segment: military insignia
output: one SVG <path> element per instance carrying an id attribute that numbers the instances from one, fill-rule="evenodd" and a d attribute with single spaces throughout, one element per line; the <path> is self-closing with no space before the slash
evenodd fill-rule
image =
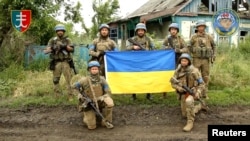
<path id="1" fill-rule="evenodd" d="M 14 28 L 21 32 L 25 32 L 29 27 L 31 23 L 31 10 L 12 10 L 11 13 L 11 22 Z"/>
<path id="2" fill-rule="evenodd" d="M 238 30 L 239 26 L 239 18 L 236 12 L 231 9 L 223 9 L 215 13 L 215 15 L 213 17 L 213 27 L 214 29 L 219 35 L 224 36 L 230 36 L 232 35 Z"/>

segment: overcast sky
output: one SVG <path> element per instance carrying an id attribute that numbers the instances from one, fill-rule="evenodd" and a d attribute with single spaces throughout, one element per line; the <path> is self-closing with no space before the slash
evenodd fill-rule
<path id="1" fill-rule="evenodd" d="M 119 0 L 120 8 L 118 13 L 120 13 L 119 16 L 125 17 L 127 15 L 133 12 L 148 1 L 149 0 Z M 91 19 L 94 13 L 93 14 L 92 5 L 92 1 L 94 0 L 78 0 L 81 2 L 82 6 L 82 10 L 81 15 L 83 16 L 84 20 L 85 23 L 87 27 L 91 27 L 92 25 Z M 58 20 L 63 21 L 63 16 L 61 16 L 57 18 Z M 76 24 L 75 27 L 75 28 L 79 30 L 80 25 Z M 76 3 L 75 0 L 73 3 L 77 4 Z M 99 0 L 101 1 L 103 0 Z"/>
<path id="2" fill-rule="evenodd" d="M 131 13 L 137 9 L 142 5 L 148 1 L 149 0 L 119 0 L 120 8 L 120 16 L 125 16 L 130 13 Z M 85 24 L 86 24 L 88 28 L 89 27 L 93 24 L 91 24 L 91 19 L 93 15 L 92 4 L 92 0 L 80 0 L 81 3 L 83 8 L 82 7 L 83 11 L 82 14 L 84 18 Z"/>

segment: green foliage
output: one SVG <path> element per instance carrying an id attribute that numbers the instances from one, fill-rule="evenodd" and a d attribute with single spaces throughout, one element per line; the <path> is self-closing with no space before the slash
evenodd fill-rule
<path id="1" fill-rule="evenodd" d="M 108 0 L 104 2 L 97 2 L 97 0 L 94 0 L 92 6 L 93 10 L 95 13 L 95 14 L 92 18 L 93 27 L 92 25 L 91 29 L 90 34 L 92 38 L 95 38 L 98 32 L 98 28 L 100 24 L 105 23 L 107 23 L 115 20 L 116 18 L 117 20 L 117 13 L 119 8 L 120 8 L 118 0 Z"/>
<path id="2" fill-rule="evenodd" d="M 0 46 L 1 50 L 0 55 L 0 71 L 7 67 L 15 60 L 15 63 L 21 64 L 23 59 L 23 53 L 26 45 L 31 43 L 44 45 L 47 44 L 48 40 L 55 35 L 54 26 L 58 23 L 55 19 L 62 7 L 67 7 L 64 9 L 65 21 L 73 22 L 77 23 L 78 22 L 83 22 L 83 20 L 80 16 L 80 10 L 81 6 L 79 2 L 75 6 L 70 2 L 62 0 L 41 0 L 37 1 L 25 0 L 12 0 L 14 1 L 6 0 L 1 0 L 0 7 L 1 11 L 0 16 L 0 28 L 1 26 L 0 35 Z M 23 10 L 23 9 L 32 11 L 32 22 L 29 28 L 26 32 L 22 33 L 15 30 L 12 26 L 10 12 L 11 14 L 11 10 Z M 73 26 L 71 23 L 71 30 Z"/>
<path id="3" fill-rule="evenodd" d="M 39 57 L 39 58 L 31 62 L 26 69 L 26 70 L 39 71 L 44 71 L 48 69 L 50 59 L 49 58 Z"/>
<path id="4" fill-rule="evenodd" d="M 244 45 L 240 44 L 239 48 L 229 48 L 226 46 L 222 46 L 218 47 L 218 51 L 216 60 L 214 64 L 211 69 L 211 74 L 210 89 L 220 89 L 218 90 L 229 88 L 227 87 L 234 88 L 245 87 L 249 85 L 250 83 L 250 75 L 249 71 L 250 67 L 250 62 L 248 61 L 249 57 L 249 53 L 246 52 L 247 48 L 246 46 L 245 48 L 245 43 L 242 44 Z"/>
<path id="5" fill-rule="evenodd" d="M 23 80 L 25 80 L 25 77 L 24 72 L 22 67 L 16 64 L 11 64 L 9 67 L 4 70 L 5 71 L 0 72 L 0 92 L 1 90 L 0 98 L 10 96 L 12 96 L 12 90 L 15 89 L 17 83 Z"/>

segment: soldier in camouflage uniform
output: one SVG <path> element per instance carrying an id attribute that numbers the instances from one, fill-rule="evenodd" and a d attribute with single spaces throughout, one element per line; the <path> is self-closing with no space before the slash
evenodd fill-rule
<path id="1" fill-rule="evenodd" d="M 206 85 L 206 89 L 202 93 L 204 98 L 205 96 L 208 100 L 208 98 L 207 94 L 209 81 L 210 73 L 210 63 L 213 63 L 215 60 L 216 49 L 216 45 L 213 39 L 210 35 L 205 32 L 206 24 L 204 20 L 199 20 L 196 24 L 197 33 L 194 34 L 191 38 L 189 45 L 188 44 L 190 51 L 191 55 L 193 58 L 193 65 L 201 71 L 201 74 L 204 81 Z"/>
<path id="2" fill-rule="evenodd" d="M 195 100 L 200 98 L 202 92 L 205 86 L 201 75 L 198 69 L 193 66 L 191 62 L 191 58 L 189 54 L 185 53 L 183 53 L 179 58 L 178 64 L 179 62 L 179 64 L 173 76 L 170 81 L 173 88 L 176 89 L 176 93 L 178 94 L 179 99 L 181 102 L 181 108 L 182 116 L 187 119 L 187 123 L 183 129 L 183 131 L 187 132 L 192 130 L 195 118 L 195 114 L 197 113 L 203 108 L 199 102 L 197 104 Z M 196 94 L 193 96 L 189 94 L 188 94 L 182 86 L 186 86 L 194 92 Z"/>
<path id="3" fill-rule="evenodd" d="M 179 25 L 176 23 L 172 23 L 171 25 L 170 23 L 169 29 L 168 29 L 170 33 L 170 35 L 163 41 L 163 45 L 162 48 L 165 49 L 174 49 L 176 54 L 175 53 L 176 58 L 175 60 L 176 64 L 176 68 L 178 64 L 178 60 L 181 54 L 184 53 L 188 53 L 189 51 L 185 42 L 183 38 L 179 35 L 178 36 L 179 30 Z"/>
<path id="4" fill-rule="evenodd" d="M 63 74 L 67 84 L 67 91 L 69 100 L 72 101 L 72 91 L 70 86 L 70 82 L 72 77 L 72 70 L 70 66 L 69 62 L 72 61 L 72 54 L 74 50 L 73 46 L 71 45 L 71 41 L 68 37 L 64 35 L 66 31 L 66 30 L 64 26 L 65 25 L 59 24 L 55 26 L 55 31 L 57 35 L 57 36 L 50 39 L 46 48 L 44 51 L 46 54 L 49 53 L 50 53 L 51 62 L 50 63 L 50 68 L 53 72 L 53 76 L 54 90 L 55 95 L 58 96 L 60 93 L 60 86 L 59 84 L 61 75 Z"/>
<path id="5" fill-rule="evenodd" d="M 170 35 L 165 38 L 165 40 L 163 42 L 162 49 L 171 49 L 175 50 L 175 61 L 176 65 L 175 65 L 177 68 L 178 64 L 178 60 L 181 54 L 184 53 L 188 53 L 188 51 L 189 51 L 185 42 L 183 38 L 179 35 L 178 36 L 179 30 L 179 25 L 176 23 L 171 23 L 169 26 L 168 30 L 170 33 Z M 166 98 L 166 93 L 163 93 L 163 98 Z"/>
<path id="6" fill-rule="evenodd" d="M 94 40 L 92 46 L 90 46 L 90 48 L 89 53 L 92 57 L 90 61 L 95 60 L 99 62 L 101 66 L 100 67 L 100 71 L 101 75 L 102 75 L 106 78 L 105 70 L 104 57 L 105 51 L 118 51 L 117 44 L 111 39 L 109 37 L 110 28 L 109 25 L 105 24 L 101 24 L 99 28 L 99 35 L 101 36 L 95 39 Z"/>
<path id="7" fill-rule="evenodd" d="M 108 84 L 103 76 L 100 76 L 100 66 L 99 62 L 95 61 L 90 61 L 88 65 L 89 76 L 85 77 L 83 77 L 71 87 L 75 88 L 73 89 L 79 90 L 84 93 L 92 100 L 97 103 L 99 111 L 103 114 L 104 118 L 110 122 L 110 125 L 105 127 L 109 128 L 113 128 L 112 121 L 112 114 L 114 103 L 112 98 L 111 97 L 111 92 Z M 97 121 L 95 112 L 86 102 L 85 98 L 79 93 L 78 94 L 79 105 L 78 108 L 79 112 L 83 112 L 83 122 L 87 125 L 88 129 L 95 129 L 96 127 L 96 121 Z M 105 126 L 105 124 L 102 120 L 102 126 Z"/>
<path id="8" fill-rule="evenodd" d="M 146 30 L 146 25 L 143 23 L 138 23 L 136 26 L 135 30 L 135 34 L 137 34 L 131 39 L 133 40 L 141 45 L 147 50 L 154 50 L 155 48 L 154 44 L 151 38 L 147 36 L 146 37 L 147 28 Z M 139 46 L 129 42 L 127 42 L 127 50 L 133 51 L 131 50 L 136 51 L 143 50 L 143 49 L 139 47 Z M 150 100 L 152 99 L 151 94 L 148 93 L 146 96 L 146 98 Z M 132 94 L 132 99 L 135 100 L 136 100 L 136 94 Z"/>

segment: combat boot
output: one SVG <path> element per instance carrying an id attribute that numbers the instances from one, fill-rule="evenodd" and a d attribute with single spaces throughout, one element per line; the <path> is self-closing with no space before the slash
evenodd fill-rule
<path id="1" fill-rule="evenodd" d="M 192 130 L 194 122 L 192 121 L 194 120 L 187 120 L 187 124 L 184 126 L 183 131 L 188 132 Z"/>
<path id="2" fill-rule="evenodd" d="M 132 94 L 131 100 L 132 99 L 134 101 L 137 99 L 136 94 Z"/>
<path id="3" fill-rule="evenodd" d="M 111 107 L 105 107 L 103 110 L 104 115 L 105 119 L 106 120 L 103 120 L 101 124 L 103 125 L 101 126 L 105 126 L 109 129 L 115 128 L 114 127 L 114 125 L 112 123 L 112 116 L 113 108 Z"/>
<path id="4" fill-rule="evenodd" d="M 146 99 L 151 100 L 153 99 L 151 95 L 152 94 L 147 93 L 149 94 L 146 94 Z"/>

